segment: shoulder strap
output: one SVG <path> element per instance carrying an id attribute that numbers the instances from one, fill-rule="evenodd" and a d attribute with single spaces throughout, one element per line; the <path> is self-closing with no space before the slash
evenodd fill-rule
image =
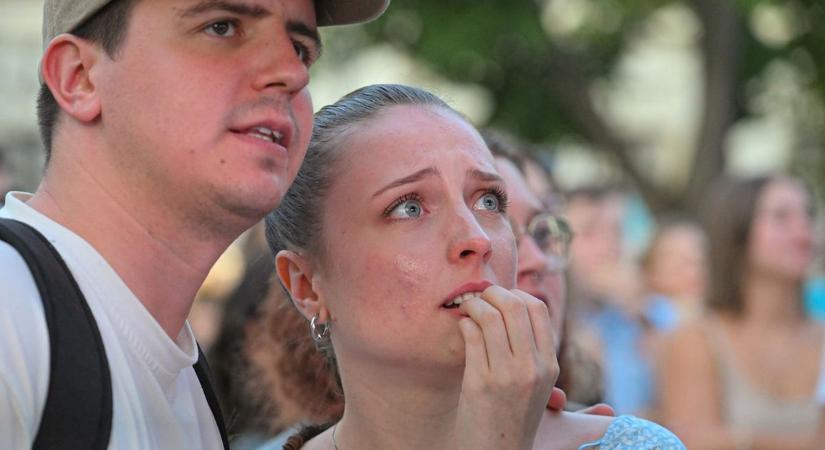
<path id="1" fill-rule="evenodd" d="M 75 448 L 80 449 L 106 449 L 110 438 L 112 414 L 112 392 L 110 372 L 102 340 L 94 318 L 75 280 L 62 258 L 44 236 L 28 225 L 10 219 L 0 219 L 0 238 L 16 249 L 26 262 L 37 285 L 43 304 L 49 334 L 50 352 L 50 376 L 47 397 L 33 449 Z"/>
<path id="2" fill-rule="evenodd" d="M 228 434 L 227 433 L 223 416 L 215 393 L 212 387 L 209 377 L 209 369 L 207 361 L 202 349 L 198 346 L 199 359 L 193 367 L 195 371 L 205 395 L 208 404 L 211 410 L 220 433 L 224 449 L 229 450 Z"/>
<path id="3" fill-rule="evenodd" d="M 32 450 L 61 448 L 106 449 L 110 440 L 112 413 L 112 391 L 110 371 L 103 343 L 94 318 L 77 283 L 60 255 L 42 234 L 31 227 L 18 221 L 0 218 L 0 239 L 15 248 L 26 262 L 38 288 L 43 304 L 50 342 L 50 375 L 47 399 Z M 228 437 L 220 408 L 208 376 L 209 368 L 203 351 L 198 347 L 199 357 L 194 368 L 221 435 L 223 447 L 229 449 Z"/>

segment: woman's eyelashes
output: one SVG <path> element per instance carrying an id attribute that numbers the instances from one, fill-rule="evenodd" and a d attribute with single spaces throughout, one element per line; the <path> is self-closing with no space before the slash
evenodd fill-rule
<path id="1" fill-rule="evenodd" d="M 505 190 L 499 186 L 488 189 L 479 197 L 474 206 L 477 209 L 504 214 L 506 211 L 509 204 L 508 198 Z"/>
<path id="2" fill-rule="evenodd" d="M 406 194 L 393 201 L 383 212 L 383 217 L 394 220 L 399 219 L 412 219 L 421 217 L 426 211 L 424 204 L 424 199 L 416 192 Z M 505 214 L 508 205 L 508 201 L 506 193 L 500 186 L 483 190 L 481 194 L 474 202 L 472 208 L 476 210 L 501 214 Z"/>
<path id="3" fill-rule="evenodd" d="M 415 218 L 419 217 L 423 214 L 424 210 L 421 196 L 416 193 L 408 193 L 397 199 L 386 208 L 383 213 L 383 217 L 390 219 L 402 219 Z"/>

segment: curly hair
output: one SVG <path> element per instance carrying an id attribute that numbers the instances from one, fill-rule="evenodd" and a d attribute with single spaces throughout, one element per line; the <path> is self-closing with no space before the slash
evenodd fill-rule
<path id="1" fill-rule="evenodd" d="M 344 399 L 334 359 L 317 351 L 314 341 L 310 337 L 306 321 L 291 303 L 283 289 L 274 284 L 257 317 L 251 324 L 248 331 L 246 351 L 250 366 L 247 387 L 248 393 L 259 402 L 258 407 L 266 417 L 271 431 L 278 431 L 298 423 L 321 423 L 337 421 L 343 413 Z"/>

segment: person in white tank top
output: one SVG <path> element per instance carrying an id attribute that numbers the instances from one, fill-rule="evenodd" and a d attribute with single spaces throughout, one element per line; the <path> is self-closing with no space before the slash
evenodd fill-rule
<path id="1" fill-rule="evenodd" d="M 743 180 L 729 180 L 718 186 L 712 198 L 708 217 L 711 281 L 707 315 L 677 330 L 665 347 L 660 370 L 660 403 L 663 422 L 682 436 L 688 448 L 739 449 L 806 449 L 814 447 L 819 413 L 815 397 L 815 388 L 819 377 L 824 335 L 822 326 L 806 316 L 802 301 L 802 283 L 815 255 L 812 204 L 809 192 L 799 180 L 782 175 Z"/>

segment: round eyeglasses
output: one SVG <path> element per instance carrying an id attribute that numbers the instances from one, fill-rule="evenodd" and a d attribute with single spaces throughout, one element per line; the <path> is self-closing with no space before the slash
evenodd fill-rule
<path id="1" fill-rule="evenodd" d="M 520 227 L 511 217 L 510 222 L 517 241 L 519 245 L 525 236 L 529 236 L 548 259 L 548 270 L 553 271 L 561 271 L 566 269 L 569 263 L 570 246 L 573 236 L 572 231 L 567 221 L 562 218 L 549 213 L 542 213 L 533 217 L 526 227 Z"/>

